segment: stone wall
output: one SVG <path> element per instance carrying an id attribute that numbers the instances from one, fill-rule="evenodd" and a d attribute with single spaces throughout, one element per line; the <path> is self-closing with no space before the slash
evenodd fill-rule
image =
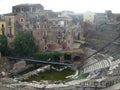
<path id="1" fill-rule="evenodd" d="M 17 78 L 17 80 L 21 80 L 19 81 L 27 79 L 31 76 L 36 75 L 41 72 L 45 72 L 43 71 L 48 70 L 50 69 L 50 65 L 46 65 L 48 66 L 44 66 L 32 71 L 25 74 Z"/>
<path id="2" fill-rule="evenodd" d="M 25 68 L 27 65 L 25 61 L 23 60 L 21 61 L 20 61 L 14 64 L 13 69 L 14 72 L 18 72 Z"/>

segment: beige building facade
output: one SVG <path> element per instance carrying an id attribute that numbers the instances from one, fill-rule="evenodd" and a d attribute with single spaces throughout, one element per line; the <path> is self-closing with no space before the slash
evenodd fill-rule
<path id="1" fill-rule="evenodd" d="M 14 27 L 15 23 L 15 18 L 14 14 L 10 13 L 9 14 L 5 14 L 5 18 L 6 26 L 6 35 L 8 39 L 9 42 L 12 42 L 13 38 L 14 40 L 15 34 L 15 25 Z"/>

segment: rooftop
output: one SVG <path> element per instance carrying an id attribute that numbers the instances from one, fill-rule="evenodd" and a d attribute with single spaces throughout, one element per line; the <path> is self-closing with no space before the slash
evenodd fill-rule
<path id="1" fill-rule="evenodd" d="M 40 4 L 18 4 L 20 5 L 16 5 L 12 7 L 22 7 L 35 6 L 39 6 L 44 7 Z"/>

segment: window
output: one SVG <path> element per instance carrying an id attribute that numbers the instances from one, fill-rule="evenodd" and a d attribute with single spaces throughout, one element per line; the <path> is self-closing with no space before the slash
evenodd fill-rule
<path id="1" fill-rule="evenodd" d="M 45 50 L 47 50 L 47 47 L 45 45 Z"/>
<path id="2" fill-rule="evenodd" d="M 32 11 L 35 12 L 36 10 L 36 8 L 32 8 Z"/>
<path id="3" fill-rule="evenodd" d="M 70 43 L 70 40 L 68 40 L 68 43 Z"/>
<path id="4" fill-rule="evenodd" d="M 44 42 L 47 43 L 47 40 L 45 38 Z"/>
<path id="5" fill-rule="evenodd" d="M 12 35 L 12 28 L 10 26 L 9 30 L 9 34 Z"/>
<path id="6" fill-rule="evenodd" d="M 22 18 L 20 18 L 20 22 L 23 22 L 25 20 Z"/>
<path id="7" fill-rule="evenodd" d="M 39 31 L 38 34 L 39 36 Z"/>
<path id="8" fill-rule="evenodd" d="M 4 24 L 2 24 L 2 28 L 4 28 Z"/>
<path id="9" fill-rule="evenodd" d="M 69 36 L 71 32 L 69 30 L 68 32 Z"/>
<path id="10" fill-rule="evenodd" d="M 12 39 L 12 28 L 11 27 L 7 30 L 9 30 L 8 33 L 8 37 L 11 37 Z"/>
<path id="11" fill-rule="evenodd" d="M 9 18 L 8 25 L 11 25 L 11 18 Z"/>
<path id="12" fill-rule="evenodd" d="M 58 32 L 58 36 L 61 36 L 61 32 Z"/>
<path id="13" fill-rule="evenodd" d="M 57 44 L 61 44 L 61 40 L 59 38 L 57 42 L 59 43 Z"/>
<path id="14" fill-rule="evenodd" d="M 24 11 L 24 8 L 22 8 L 22 11 Z"/>
<path id="15" fill-rule="evenodd" d="M 45 36 L 47 36 L 47 31 L 44 31 L 43 34 Z"/>
<path id="16" fill-rule="evenodd" d="M 11 21 L 11 18 L 9 18 L 9 21 Z"/>
<path id="17" fill-rule="evenodd" d="M 2 29 L 1 27 L 2 32 L 2 35 L 4 35 L 4 33 L 5 27 L 4 29 L 4 24 L 2 24 Z"/>

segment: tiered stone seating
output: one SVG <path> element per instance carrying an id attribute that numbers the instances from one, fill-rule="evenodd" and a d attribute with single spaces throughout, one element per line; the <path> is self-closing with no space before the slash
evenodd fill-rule
<path id="1" fill-rule="evenodd" d="M 89 73 L 89 72 L 92 72 L 96 70 L 98 70 L 104 68 L 110 67 L 112 63 L 111 61 L 115 58 L 113 58 L 110 56 L 108 55 L 99 54 L 99 57 L 101 55 L 102 58 L 99 58 L 99 60 L 96 59 L 96 58 L 94 58 L 94 56 L 88 59 L 84 67 L 84 73 Z M 96 57 L 97 55 L 95 56 Z M 120 62 L 120 59 L 119 62 Z M 100 60 L 101 59 L 101 60 Z"/>

